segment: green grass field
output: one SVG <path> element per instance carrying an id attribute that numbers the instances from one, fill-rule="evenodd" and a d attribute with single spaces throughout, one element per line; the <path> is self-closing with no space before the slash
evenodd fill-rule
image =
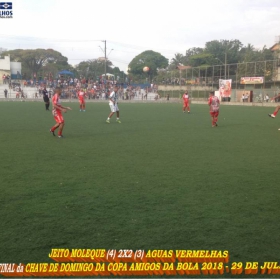
<path id="1" fill-rule="evenodd" d="M 45 111 L 43 102 L 0 102 L 1 125 L 0 136 L 1 151 L 0 172 L 0 200 L 1 204 L 0 263 L 50 262 L 48 255 L 52 248 L 70 248 L 145 249 L 229 250 L 230 262 L 269 261 L 279 261 L 280 251 L 279 224 L 280 174 L 279 166 L 280 132 L 280 117 L 271 120 L 266 114 L 273 112 L 273 108 L 233 106 L 221 106 L 218 128 L 212 128 L 207 105 L 191 105 L 191 114 L 183 114 L 181 104 L 133 104 L 119 103 L 122 124 L 116 124 L 114 115 L 110 124 L 104 123 L 110 111 L 107 103 L 87 103 L 87 112 L 79 112 L 77 103 L 62 103 L 66 106 L 72 106 L 73 110 L 64 115 L 65 119 L 64 140 L 53 136 L 48 132 L 54 122 L 51 112 Z"/>

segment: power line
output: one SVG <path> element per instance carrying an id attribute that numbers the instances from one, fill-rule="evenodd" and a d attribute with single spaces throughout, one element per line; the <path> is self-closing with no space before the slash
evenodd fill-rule
<path id="1" fill-rule="evenodd" d="M 55 38 L 37 37 L 32 37 L 22 36 L 14 35 L 0 34 L 0 35 L 2 38 L 5 37 L 18 39 L 27 40 L 45 40 L 57 42 L 92 42 L 105 41 L 101 39 L 90 40 L 86 40 L 72 39 L 59 39 Z"/>
<path id="2" fill-rule="evenodd" d="M 151 49 L 150 45 L 149 47 L 145 46 L 140 46 L 132 45 L 124 43 L 112 41 L 108 41 L 119 45 L 126 46 L 129 48 L 134 49 L 140 49 L 142 50 L 144 49 L 148 50 L 146 49 Z M 157 48 L 157 50 L 161 50 L 164 51 L 177 53 L 178 51 L 179 50 L 175 50 L 161 49 Z"/>
<path id="3" fill-rule="evenodd" d="M 95 42 L 99 42 L 103 41 L 104 43 L 104 40 L 100 39 L 63 39 L 44 37 L 34 37 L 22 36 L 14 35 L 0 34 L 1 38 L 11 38 L 30 41 L 31 40 L 35 41 L 46 40 L 49 42 L 66 43 L 76 43 Z M 151 48 L 150 46 L 146 46 L 134 45 L 120 42 L 112 41 L 106 41 L 108 42 L 122 46 L 123 46 L 129 49 L 142 50 L 152 49 Z M 157 50 L 168 52 L 177 53 L 178 51 L 179 50 L 174 50 L 157 48 Z M 45 43 L 43 42 L 39 42 L 43 44 Z M 125 52 L 129 52 L 127 51 L 122 51 Z"/>

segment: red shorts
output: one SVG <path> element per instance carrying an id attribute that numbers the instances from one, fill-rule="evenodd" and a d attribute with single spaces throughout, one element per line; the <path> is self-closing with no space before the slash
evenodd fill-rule
<path id="1" fill-rule="evenodd" d="M 217 112 L 210 112 L 210 115 L 213 117 L 218 117 L 219 113 L 219 111 L 215 111 Z"/>
<path id="2" fill-rule="evenodd" d="M 187 101 L 188 102 L 184 101 L 184 107 L 188 107 L 189 106 L 189 102 Z"/>
<path id="3" fill-rule="evenodd" d="M 84 98 L 79 98 L 80 105 L 85 104 L 85 102 Z"/>
<path id="4" fill-rule="evenodd" d="M 52 111 L 55 121 L 58 123 L 64 123 L 64 119 L 61 112 L 59 112 L 54 110 Z"/>

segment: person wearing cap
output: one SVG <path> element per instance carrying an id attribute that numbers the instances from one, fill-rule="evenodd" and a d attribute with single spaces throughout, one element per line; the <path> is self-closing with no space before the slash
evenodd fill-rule
<path id="1" fill-rule="evenodd" d="M 114 86 L 114 88 L 112 92 L 110 93 L 109 98 L 109 104 L 111 112 L 108 117 L 106 121 L 107 123 L 111 123 L 110 122 L 111 117 L 114 115 L 115 111 L 117 116 L 116 122 L 121 123 L 120 119 L 119 118 L 120 112 L 119 114 L 118 101 L 117 103 L 118 98 L 117 94 L 118 90 L 118 87 L 116 86 Z"/>
<path id="2" fill-rule="evenodd" d="M 61 105 L 60 97 L 61 95 L 61 89 L 56 87 L 54 96 L 52 98 L 52 104 L 53 108 L 52 113 L 56 122 L 56 124 L 50 129 L 50 133 L 52 133 L 54 137 L 55 135 L 55 131 L 58 127 L 58 137 L 61 138 L 63 137 L 62 133 L 64 126 L 64 119 L 62 113 L 62 112 L 66 114 L 67 110 L 73 110 L 69 107 L 65 107 Z"/>

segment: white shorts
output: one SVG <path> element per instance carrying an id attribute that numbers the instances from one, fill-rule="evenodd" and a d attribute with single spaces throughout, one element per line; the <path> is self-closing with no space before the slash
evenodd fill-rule
<path id="1" fill-rule="evenodd" d="M 115 105 L 113 104 L 111 105 L 109 105 L 111 110 L 111 112 L 115 112 L 119 111 L 118 105 L 116 103 Z"/>

